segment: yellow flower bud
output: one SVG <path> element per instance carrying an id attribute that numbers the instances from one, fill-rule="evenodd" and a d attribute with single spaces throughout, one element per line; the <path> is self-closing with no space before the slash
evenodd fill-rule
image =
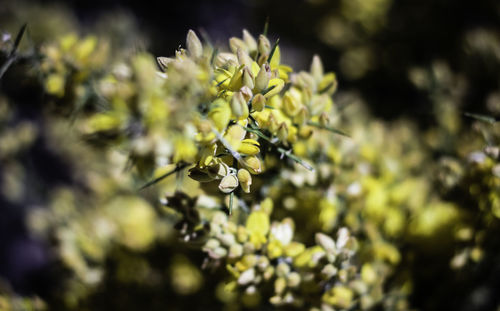
<path id="1" fill-rule="evenodd" d="M 221 181 L 219 185 L 219 189 L 224 193 L 231 193 L 235 189 L 237 188 L 239 184 L 238 179 L 235 175 L 226 175 Z"/>
<path id="2" fill-rule="evenodd" d="M 266 55 L 266 57 L 269 53 L 271 48 L 271 46 L 269 39 L 266 36 L 262 35 L 260 35 L 258 41 L 258 45 L 259 53 L 262 55 Z"/>
<path id="3" fill-rule="evenodd" d="M 254 84 L 255 84 L 253 75 L 250 70 L 249 67 L 245 66 L 243 70 L 242 84 L 250 89 L 250 90 L 254 88 Z"/>
<path id="4" fill-rule="evenodd" d="M 61 97 L 64 96 L 65 82 L 64 76 L 60 74 L 52 74 L 50 75 L 49 75 L 45 83 L 45 88 L 48 93 L 54 95 Z"/>
<path id="5" fill-rule="evenodd" d="M 189 30 L 187 36 L 186 43 L 187 49 L 191 57 L 195 58 L 196 59 L 201 57 L 203 53 L 203 49 L 201 41 L 199 39 L 193 30 Z"/>
<path id="6" fill-rule="evenodd" d="M 295 122 L 300 125 L 304 125 L 307 122 L 309 114 L 308 111 L 309 110 L 305 107 L 303 105 L 297 114 L 294 119 Z"/>
<path id="7" fill-rule="evenodd" d="M 235 92 L 231 100 L 231 108 L 233 115 L 237 117 L 239 120 L 248 118 L 249 112 L 247 103 L 243 97 L 243 94 L 240 92 Z"/>
<path id="8" fill-rule="evenodd" d="M 209 111 L 208 115 L 216 127 L 219 131 L 223 131 L 229 123 L 231 116 L 231 108 L 228 102 L 221 98 L 217 98 L 211 105 L 210 111 Z"/>
<path id="9" fill-rule="evenodd" d="M 302 105 L 300 102 L 300 98 L 297 97 L 299 96 L 294 96 L 295 94 L 290 91 L 291 92 L 286 92 L 286 93 L 283 97 L 283 110 L 288 116 L 293 117 L 297 115 L 300 111 L 302 107 Z"/>
<path id="10" fill-rule="evenodd" d="M 250 173 L 255 175 L 258 174 L 262 173 L 263 169 L 262 164 L 260 159 L 255 156 L 251 156 L 246 158 L 243 160 L 243 163 L 245 167 Z"/>
<path id="11" fill-rule="evenodd" d="M 264 96 L 261 94 L 256 94 L 252 101 L 252 106 L 253 110 L 257 111 L 261 111 L 264 110 L 266 104 L 266 100 Z"/>
<path id="12" fill-rule="evenodd" d="M 256 140 L 252 139 L 244 139 L 241 143 L 238 149 L 238 152 L 245 155 L 255 155 L 259 153 L 260 151 L 259 147 L 260 145 Z"/>
<path id="13" fill-rule="evenodd" d="M 280 141 L 285 142 L 287 141 L 288 135 L 288 127 L 286 123 L 284 122 L 282 122 L 279 127 L 277 135 L 280 140 Z"/>
<path id="14" fill-rule="evenodd" d="M 328 94 L 321 94 L 323 95 L 313 97 L 312 102 L 310 107 L 312 116 L 313 115 L 318 115 L 323 112 L 329 111 L 333 103 L 332 100 Z"/>
<path id="15" fill-rule="evenodd" d="M 264 63 L 261 67 L 255 79 L 255 90 L 256 92 L 260 92 L 264 90 L 268 87 L 270 79 L 271 79 L 271 70 L 268 63 Z"/>
<path id="16" fill-rule="evenodd" d="M 325 92 L 325 93 L 330 95 L 334 93 L 337 87 L 337 83 L 336 76 L 334 73 L 329 73 L 325 75 L 324 75 L 318 87 L 318 91 Z"/>
<path id="17" fill-rule="evenodd" d="M 274 284 L 275 292 L 278 295 L 282 294 L 286 288 L 286 280 L 284 277 L 280 277 L 276 279 Z"/>
<path id="18" fill-rule="evenodd" d="M 267 124 L 269 131 L 273 134 L 275 134 L 278 130 L 280 126 L 280 125 L 275 117 L 273 112 L 271 112 L 267 121 L 268 124 Z"/>
<path id="19" fill-rule="evenodd" d="M 228 88 L 232 91 L 238 91 L 243 85 L 243 79 L 242 81 L 243 75 L 243 70 L 238 70 L 233 74 L 229 83 Z"/>
<path id="20" fill-rule="evenodd" d="M 252 52 L 257 50 L 257 42 L 253 36 L 245 29 L 243 31 L 243 40 L 248 48 L 248 52 Z"/>
<path id="21" fill-rule="evenodd" d="M 313 127 L 309 126 L 304 126 L 300 127 L 298 134 L 302 139 L 306 139 L 310 137 L 313 133 L 314 131 Z"/>
<path id="22" fill-rule="evenodd" d="M 250 187 L 252 183 L 252 178 L 248 170 L 244 169 L 239 169 L 237 175 L 239 182 L 244 192 L 249 193 L 250 193 Z"/>
<path id="23" fill-rule="evenodd" d="M 268 88 L 273 86 L 275 87 L 264 95 L 267 98 L 269 98 L 277 94 L 282 90 L 284 86 L 284 82 L 283 80 L 278 78 L 274 78 L 269 81 Z"/>

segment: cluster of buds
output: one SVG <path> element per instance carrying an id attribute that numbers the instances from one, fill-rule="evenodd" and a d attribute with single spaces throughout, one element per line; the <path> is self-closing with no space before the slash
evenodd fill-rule
<path id="1" fill-rule="evenodd" d="M 232 280 L 225 285 L 226 290 L 237 291 L 247 295 L 262 293 L 261 288 L 270 284 L 275 288 L 267 300 L 274 306 L 319 307 L 323 310 L 333 310 L 332 308 L 348 308 L 354 305 L 369 289 L 376 279 L 372 266 L 368 265 L 360 272 L 352 262 L 352 257 L 356 254 L 357 242 L 350 235 L 346 228 L 340 229 L 335 240 L 327 234 L 315 233 L 315 245 L 308 247 L 304 244 L 294 240 L 295 225 L 291 218 L 286 218 L 281 221 L 270 221 L 273 204 L 270 199 L 266 199 L 249 214 L 244 225 L 238 225 L 228 219 L 226 214 L 218 212 L 211 218 L 209 237 L 203 248 L 212 262 L 225 263 Z"/>
<path id="2" fill-rule="evenodd" d="M 40 70 L 44 77 L 45 91 L 49 94 L 57 98 L 61 98 L 65 96 L 75 96 L 81 99 L 74 102 L 82 101 L 89 96 L 87 87 L 85 84 L 89 82 L 95 73 L 102 71 L 109 59 L 109 45 L 105 42 L 99 42 L 95 36 L 89 36 L 82 39 L 74 34 L 69 34 L 61 37 L 57 42 L 43 46 L 41 51 L 42 55 Z M 71 107 L 74 108 L 82 108 L 80 107 Z"/>
<path id="3" fill-rule="evenodd" d="M 333 103 L 331 97 L 337 87 L 334 73 L 325 74 L 319 56 L 314 56 L 310 71 L 294 74 L 289 66 L 281 64 L 280 48 L 277 42 L 273 45 L 265 35 L 260 35 L 257 39 L 244 29 L 242 38 L 230 38 L 230 52 L 220 52 L 209 45 L 204 45 L 193 31 L 188 32 L 186 43 L 187 49 L 180 49 L 174 58 L 159 57 L 158 62 L 170 85 L 175 85 L 176 73 L 180 68 L 193 67 L 199 76 L 209 76 L 209 81 L 206 86 L 212 97 L 206 102 L 198 100 L 197 109 L 191 120 L 197 130 L 194 140 L 198 149 L 193 166 L 188 175 L 199 182 L 219 181 L 219 189 L 224 193 L 231 193 L 239 187 L 245 192 L 251 192 L 252 176 L 266 171 L 261 152 L 261 148 L 273 149 L 278 154 L 288 156 L 311 169 L 311 167 L 292 155 L 290 150 L 284 150 L 300 139 L 308 139 L 311 135 L 314 127 L 323 127 L 327 126 Z"/>

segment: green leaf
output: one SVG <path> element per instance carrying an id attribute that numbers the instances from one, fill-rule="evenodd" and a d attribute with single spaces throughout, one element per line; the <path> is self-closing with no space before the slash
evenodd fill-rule
<path id="1" fill-rule="evenodd" d="M 321 125 L 321 124 L 316 122 L 308 121 L 307 124 L 318 128 L 330 131 L 330 132 L 350 138 L 350 136 L 344 132 L 340 130 L 330 127 Z"/>

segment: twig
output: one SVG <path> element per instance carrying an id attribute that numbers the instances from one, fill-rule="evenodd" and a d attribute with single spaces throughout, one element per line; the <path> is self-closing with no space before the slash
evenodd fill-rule
<path id="1" fill-rule="evenodd" d="M 0 69 L 0 79 L 1 79 L 7 70 L 12 64 L 16 59 L 17 57 L 16 51 L 17 51 L 19 45 L 27 26 L 26 22 L 21 28 L 18 33 L 11 51 L 10 52 L 5 63 L 4 63 Z"/>
<path id="2" fill-rule="evenodd" d="M 183 164 L 178 164 L 175 169 L 160 176 L 150 181 L 144 185 L 140 188 L 139 187 L 139 191 L 144 189 L 159 182 L 167 177 L 176 173 L 180 171 L 190 165 L 192 164 L 188 163 L 181 163 Z"/>

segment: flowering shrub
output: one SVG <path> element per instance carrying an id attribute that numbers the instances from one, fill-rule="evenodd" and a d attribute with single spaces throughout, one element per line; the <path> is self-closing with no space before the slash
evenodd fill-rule
<path id="1" fill-rule="evenodd" d="M 336 74 L 325 72 L 320 57 L 314 56 L 309 70 L 296 72 L 282 63 L 279 41 L 272 42 L 264 33 L 256 38 L 244 29 L 242 38 L 230 38 L 228 50 L 200 40 L 193 30 L 187 33 L 185 48 L 179 48 L 173 57 L 155 57 L 145 52 L 115 56 L 115 48 L 105 37 L 64 35 L 42 45 L 29 59 L 33 66 L 29 70 L 16 63 L 11 66 L 46 96 L 38 107 L 40 123 L 29 119 L 21 122 L 15 96 L 0 96 L 0 158 L 3 162 L 1 195 L 11 205 L 24 205 L 28 193 L 37 206 L 27 211 L 26 222 L 31 231 L 49 243 L 59 266 L 67 270 L 56 292 L 48 295 L 45 305 L 38 298 L 26 299 L 0 288 L 0 308 L 14 309 L 23 304 L 34 310 L 57 305 L 65 309 L 92 308 L 105 299 L 110 306 L 134 308 L 124 288 L 134 292 L 137 288 L 170 304 L 158 306 L 153 302 L 151 309 L 186 308 L 190 303 L 178 297 L 198 297 L 200 305 L 225 310 L 273 308 L 319 310 L 413 309 L 408 299 L 419 286 L 418 270 L 438 271 L 443 265 L 419 266 L 428 256 L 445 262 L 445 266 L 463 270 L 490 260 L 500 215 L 499 123 L 477 114 L 474 128 L 463 127 L 456 109 L 449 103 L 461 101 L 461 79 L 442 64 L 430 70 L 418 68 L 409 73 L 410 79 L 433 99 L 439 118 L 436 126 L 425 133 L 409 121 L 384 123 L 369 116 L 354 94 L 345 93 L 331 99 L 337 88 Z M 43 142 L 57 156 L 68 181 L 53 183 L 29 172 L 23 157 Z M 5 56 L 18 47 L 8 40 L 0 46 Z M 45 186 L 41 191 L 30 190 L 29 176 Z M 490 142 L 486 148 L 478 132 Z"/>

